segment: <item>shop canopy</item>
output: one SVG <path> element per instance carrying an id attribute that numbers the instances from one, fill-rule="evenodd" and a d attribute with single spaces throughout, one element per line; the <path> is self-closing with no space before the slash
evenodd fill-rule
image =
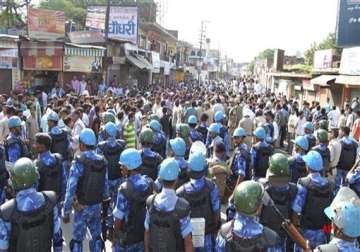
<path id="1" fill-rule="evenodd" d="M 337 76 L 333 75 L 321 75 L 319 76 L 310 80 L 311 84 L 320 86 L 325 87 L 329 87 L 329 83 L 330 84 L 335 81 L 335 80 Z"/>
<path id="2" fill-rule="evenodd" d="M 340 84 L 356 86 L 360 86 L 360 76 L 341 75 L 338 75 L 336 78 L 335 83 Z"/>
<path id="3" fill-rule="evenodd" d="M 90 57 L 101 57 L 105 56 L 105 52 L 106 48 L 105 47 L 88 45 L 82 45 L 71 43 L 66 43 L 65 48 L 65 56 L 71 56 Z"/>
<path id="4" fill-rule="evenodd" d="M 138 53 L 139 50 L 137 46 L 129 43 L 125 43 L 124 45 L 125 55 L 127 60 L 133 65 L 139 68 L 139 69 L 143 69 L 152 70 L 152 64 L 148 62 L 146 58 Z"/>

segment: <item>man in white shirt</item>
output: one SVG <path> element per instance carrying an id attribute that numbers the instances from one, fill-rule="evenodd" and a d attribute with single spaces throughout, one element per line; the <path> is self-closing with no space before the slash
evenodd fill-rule
<path id="1" fill-rule="evenodd" d="M 86 128 L 86 127 L 82 120 L 81 119 L 81 111 L 78 109 L 74 111 L 72 115 L 72 120 L 75 122 L 71 133 L 72 137 L 72 148 L 75 154 L 78 151 L 79 147 L 79 136 L 81 131 Z"/>
<path id="2" fill-rule="evenodd" d="M 339 132 L 338 128 L 331 128 L 329 135 L 329 139 L 330 141 L 328 147 L 330 151 L 330 167 L 332 172 L 331 177 L 332 178 L 334 179 L 336 175 L 336 169 L 335 169 L 339 161 L 341 153 L 342 147 L 342 146 L 338 139 Z"/>
<path id="3" fill-rule="evenodd" d="M 304 114 L 302 110 L 301 112 L 300 110 L 297 122 L 295 128 L 295 134 L 296 136 L 294 137 L 299 136 L 303 136 L 305 134 L 304 131 L 304 126 L 306 122 L 307 122 L 305 116 L 304 118 Z"/>
<path id="4" fill-rule="evenodd" d="M 329 124 L 330 128 L 335 128 L 337 127 L 340 116 L 340 112 L 337 110 L 336 106 L 333 106 L 331 111 L 328 113 L 328 117 L 330 125 Z"/>
<path id="5" fill-rule="evenodd" d="M 83 74 L 82 79 L 80 82 L 80 95 L 83 95 L 87 87 L 86 76 L 84 75 Z"/>

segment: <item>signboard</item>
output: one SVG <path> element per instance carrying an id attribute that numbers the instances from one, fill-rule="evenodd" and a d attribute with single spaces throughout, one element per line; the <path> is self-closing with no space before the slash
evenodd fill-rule
<path id="1" fill-rule="evenodd" d="M 64 72 L 82 72 L 86 73 L 97 72 L 101 72 L 102 68 L 102 57 L 91 57 L 71 56 L 64 56 Z"/>
<path id="2" fill-rule="evenodd" d="M 60 56 L 24 56 L 23 59 L 23 69 L 26 70 L 30 70 L 49 71 L 62 71 L 62 57 Z"/>
<path id="3" fill-rule="evenodd" d="M 326 49 L 328 50 L 323 50 L 315 51 L 314 56 L 314 69 L 327 69 L 332 68 L 333 59 L 334 51 L 333 49 Z"/>
<path id="4" fill-rule="evenodd" d="M 156 73 L 160 73 L 161 62 L 160 59 L 160 54 L 157 52 L 153 52 L 152 50 L 151 55 L 152 53 L 152 57 L 153 71 L 151 72 Z"/>
<path id="5" fill-rule="evenodd" d="M 360 75 L 360 47 L 355 47 L 351 48 L 347 48 L 343 49 L 342 54 L 340 67 L 339 72 L 340 74 L 351 75 Z"/>
<path id="6" fill-rule="evenodd" d="M 16 68 L 17 66 L 17 58 L 11 57 L 4 57 L 0 56 L 0 69 L 9 69 Z"/>
<path id="7" fill-rule="evenodd" d="M 71 43 L 82 44 L 104 43 L 106 42 L 102 32 L 96 31 L 78 31 L 76 32 L 72 32 L 68 33 L 68 36 L 71 42 Z"/>
<path id="8" fill-rule="evenodd" d="M 336 34 L 336 41 L 338 47 L 342 47 L 359 46 L 360 44 L 360 0 L 339 0 L 337 21 Z"/>
<path id="9" fill-rule="evenodd" d="M 56 39 L 63 38 L 65 33 L 65 19 L 64 12 L 60 11 L 56 11 L 44 9 L 39 9 L 29 8 L 28 13 L 28 30 L 30 38 L 43 39 Z"/>
<path id="10" fill-rule="evenodd" d="M 99 30 L 105 30 L 106 15 L 106 11 L 107 7 L 105 6 L 90 6 L 87 8 L 86 27 Z"/>
<path id="11" fill-rule="evenodd" d="M 108 38 L 128 41 L 137 44 L 138 28 L 138 11 L 137 7 L 129 7 L 115 6 L 111 6 L 109 14 L 109 21 L 107 33 L 108 33 Z"/>
<path id="12" fill-rule="evenodd" d="M 16 49 L 0 49 L 0 57 L 16 57 L 14 58 L 18 57 L 18 50 Z"/>

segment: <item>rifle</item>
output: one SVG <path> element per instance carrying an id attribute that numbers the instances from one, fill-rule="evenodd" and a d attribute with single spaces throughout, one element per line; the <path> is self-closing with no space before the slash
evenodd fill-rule
<path id="1" fill-rule="evenodd" d="M 108 228 L 106 224 L 108 208 L 109 208 L 111 200 L 110 196 L 108 199 L 103 200 L 102 205 L 102 223 L 102 236 L 104 243 L 108 238 L 112 239 L 112 237 L 107 237 L 107 232 Z"/>
<path id="2" fill-rule="evenodd" d="M 307 242 L 302 235 L 298 230 L 291 222 L 289 219 L 285 218 L 285 217 L 275 205 L 274 202 L 269 195 L 265 191 L 264 200 L 264 205 L 268 206 L 273 208 L 275 212 L 282 220 L 281 226 L 286 232 L 292 240 L 300 246 L 304 251 L 308 251 L 309 249 Z"/>

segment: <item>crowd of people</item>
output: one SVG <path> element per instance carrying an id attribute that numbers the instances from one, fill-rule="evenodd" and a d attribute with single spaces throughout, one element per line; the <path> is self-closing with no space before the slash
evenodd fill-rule
<path id="1" fill-rule="evenodd" d="M 273 93 L 251 79 L 209 82 L 199 85 L 183 83 L 171 88 L 154 87 L 150 89 L 124 88 L 115 91 L 105 85 L 96 92 L 86 92 L 85 80 L 79 81 L 75 77 L 66 92 L 58 84 L 48 94 L 39 90 L 13 92 L 10 96 L 0 95 L 0 244 L 0 251 L 63 251 L 63 238 L 61 221 L 68 224 L 73 214 L 71 241 L 69 245 L 71 251 L 83 251 L 83 243 L 87 230 L 91 233 L 89 251 L 104 251 L 106 239 L 112 242 L 112 251 L 306 251 L 359 251 L 360 223 L 360 168 L 358 154 L 358 142 L 360 135 L 360 103 L 357 98 L 340 108 L 331 105 L 329 100 L 324 104 L 302 101 Z M 306 241 L 306 247 L 284 227 L 284 222 L 292 223 Z M 221 218 L 222 205 L 226 207 L 226 218 Z"/>

